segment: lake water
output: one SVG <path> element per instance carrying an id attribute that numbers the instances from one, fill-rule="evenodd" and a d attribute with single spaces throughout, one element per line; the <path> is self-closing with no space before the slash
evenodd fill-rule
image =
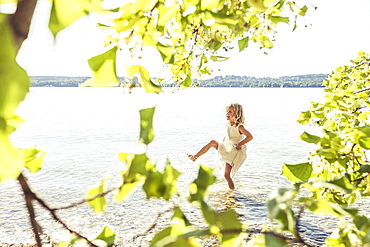
<path id="1" fill-rule="evenodd" d="M 246 127 L 255 137 L 248 145 L 247 159 L 234 178 L 236 189 L 233 193 L 229 191 L 226 183 L 220 174 L 216 173 L 218 180 L 210 189 L 209 204 L 219 210 L 232 208 L 237 211 L 242 222 L 254 229 L 260 229 L 269 223 L 266 214 L 265 202 L 270 193 L 280 187 L 292 186 L 286 179 L 280 176 L 283 163 L 293 164 L 305 161 L 311 147 L 296 137 L 309 127 L 299 125 L 296 121 L 301 111 L 307 110 L 310 102 L 323 100 L 323 93 L 321 88 L 196 88 L 174 91 L 170 89 L 160 95 L 146 94 L 140 89 L 135 89 L 131 95 L 123 88 L 32 88 L 26 100 L 20 106 L 18 111 L 25 121 L 11 137 L 13 144 L 21 148 L 35 147 L 47 152 L 42 170 L 34 174 L 26 173 L 32 188 L 52 206 L 63 206 L 83 199 L 88 190 L 96 186 L 102 178 L 109 176 L 108 186 L 113 186 L 123 165 L 116 155 L 120 152 L 129 152 L 135 149 L 139 133 L 139 109 L 157 105 L 154 120 L 155 138 L 148 148 L 148 156 L 161 169 L 169 157 L 173 166 L 181 172 L 178 185 L 182 197 L 174 199 L 181 205 L 188 218 L 195 224 L 203 227 L 199 210 L 188 203 L 186 198 L 188 186 L 196 177 L 200 162 L 214 168 L 215 151 L 211 150 L 194 163 L 187 159 L 186 154 L 195 152 L 210 140 L 219 140 L 225 135 L 225 106 L 236 101 L 244 106 L 246 118 Z M 157 215 L 172 205 L 162 200 L 146 200 L 140 187 L 133 194 L 121 203 L 109 201 L 105 214 L 96 214 L 86 205 L 60 212 L 59 215 L 75 230 L 89 236 L 97 235 L 103 226 L 108 225 L 117 233 L 117 240 L 128 246 L 145 246 L 154 232 L 133 242 L 131 238 L 151 226 Z M 12 180 L 0 184 L 0 242 L 17 243 L 34 243 L 19 185 Z M 52 221 L 48 212 L 38 209 L 37 214 L 45 232 L 55 240 L 66 233 L 58 224 Z M 313 234 L 319 243 L 326 235 L 320 221 L 314 225 L 308 220 L 310 226 L 304 230 L 308 235 Z M 171 215 L 167 214 L 160 219 L 157 229 L 166 226 Z"/>

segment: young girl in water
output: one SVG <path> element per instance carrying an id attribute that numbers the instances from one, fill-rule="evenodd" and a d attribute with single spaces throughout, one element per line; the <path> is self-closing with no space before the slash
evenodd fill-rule
<path id="1" fill-rule="evenodd" d="M 218 150 L 219 159 L 224 169 L 224 176 L 231 190 L 235 189 L 235 186 L 233 182 L 232 178 L 235 174 L 246 158 L 246 144 L 254 138 L 249 131 L 245 129 L 244 124 L 244 115 L 242 105 L 234 103 L 226 107 L 227 133 L 222 142 L 218 142 L 214 140 L 211 141 L 203 147 L 194 155 L 187 154 L 188 156 L 193 162 L 197 160 L 200 156 L 204 154 L 212 147 Z"/>

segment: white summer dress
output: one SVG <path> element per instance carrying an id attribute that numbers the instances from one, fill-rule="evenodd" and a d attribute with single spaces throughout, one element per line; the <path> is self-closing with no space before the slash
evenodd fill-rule
<path id="1" fill-rule="evenodd" d="M 222 142 L 219 142 L 218 149 L 218 156 L 217 161 L 219 167 L 224 170 L 226 163 L 231 164 L 232 168 L 230 176 L 233 177 L 243 163 L 246 159 L 247 155 L 246 154 L 246 145 L 243 145 L 241 149 L 239 150 L 236 149 L 236 145 L 245 137 L 244 135 L 239 133 L 238 127 L 227 124 L 227 135 Z"/>

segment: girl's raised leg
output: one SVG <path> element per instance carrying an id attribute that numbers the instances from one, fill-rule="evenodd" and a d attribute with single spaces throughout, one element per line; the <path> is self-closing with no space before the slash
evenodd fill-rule
<path id="1" fill-rule="evenodd" d="M 218 148 L 218 142 L 214 140 L 212 140 L 198 151 L 197 154 L 193 155 L 188 154 L 189 159 L 193 161 L 193 162 L 197 160 L 200 156 L 206 153 L 209 149 L 213 147 L 214 148 L 217 150 Z"/>

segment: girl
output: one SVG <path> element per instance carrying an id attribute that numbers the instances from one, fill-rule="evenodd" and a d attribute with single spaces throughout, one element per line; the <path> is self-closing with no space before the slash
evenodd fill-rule
<path id="1" fill-rule="evenodd" d="M 219 143 L 214 140 L 211 141 L 199 150 L 197 154 L 193 155 L 188 154 L 188 156 L 193 162 L 197 160 L 200 156 L 204 154 L 212 147 L 218 150 L 219 159 L 224 169 L 224 176 L 231 190 L 235 189 L 234 182 L 233 184 L 232 178 L 235 174 L 246 158 L 246 148 L 245 144 L 252 140 L 253 137 L 249 131 L 245 129 L 244 124 L 244 115 L 242 105 L 234 103 L 226 107 L 227 131 L 227 136 L 224 137 L 223 141 Z"/>

